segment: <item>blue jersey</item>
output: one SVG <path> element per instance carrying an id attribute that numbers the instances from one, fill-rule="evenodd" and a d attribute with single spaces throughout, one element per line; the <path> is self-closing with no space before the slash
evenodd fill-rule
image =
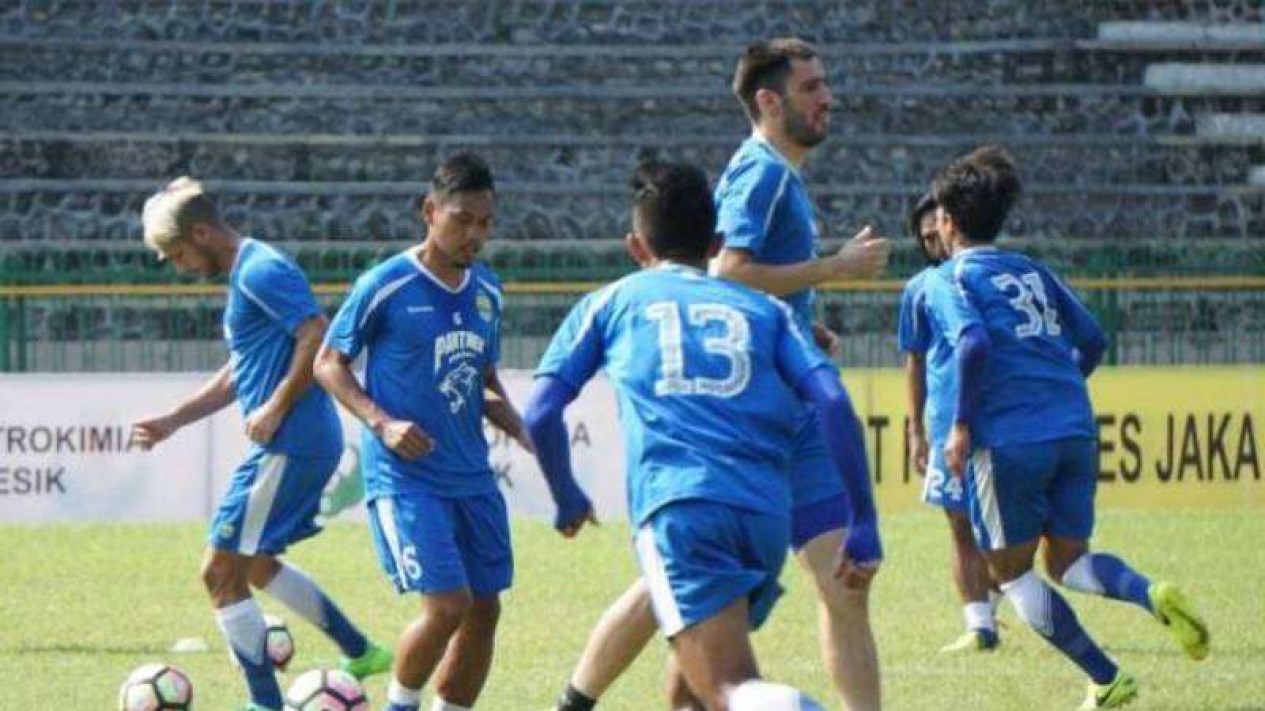
<path id="1" fill-rule="evenodd" d="M 1025 256 L 991 247 L 979 247 L 961 252 L 940 267 L 926 285 L 928 304 L 951 346 L 956 346 L 958 337 L 970 324 L 985 327 L 990 340 L 988 374 L 971 434 L 976 443 L 986 447 L 1042 442 L 1069 437 L 1096 437 L 1096 429 L 1085 380 L 1074 358 L 1075 347 L 1106 341 L 1093 316 L 1064 283 L 1040 263 Z"/>
<path id="2" fill-rule="evenodd" d="M 937 445 L 944 442 L 951 427 L 958 395 L 958 377 L 954 354 L 938 321 L 934 319 L 928 307 L 926 289 L 928 280 L 934 277 L 934 268 L 928 267 L 912 277 L 906 284 L 902 294 L 898 324 L 898 347 L 903 352 L 923 355 L 925 359 L 926 385 L 926 423 L 931 443 Z"/>
<path id="3" fill-rule="evenodd" d="M 303 273 L 293 261 L 267 244 L 251 239 L 243 239 L 229 277 L 228 301 L 223 316 L 223 330 L 230 353 L 230 363 L 236 395 L 244 415 L 248 416 L 269 399 L 289 370 L 295 346 L 294 334 L 299 325 L 322 312 Z M 318 386 L 312 384 L 295 402 L 268 444 L 263 447 L 266 451 L 310 457 L 336 456 L 342 452 L 342 432 L 335 408 L 328 394 Z"/>
<path id="4" fill-rule="evenodd" d="M 762 137 L 754 135 L 745 141 L 731 159 L 716 187 L 714 197 L 718 215 L 717 230 L 723 235 L 725 248 L 749 251 L 754 261 L 761 264 L 788 265 L 808 261 L 816 257 L 817 226 L 814 217 L 814 209 L 800 175 L 781 154 Z M 802 328 L 809 329 L 814 319 L 815 291 L 808 289 L 784 296 L 794 310 Z"/>
<path id="5" fill-rule="evenodd" d="M 626 479 L 631 520 L 639 526 L 660 507 L 675 501 L 699 499 L 785 516 L 790 508 L 788 460 L 799 420 L 786 415 L 799 408 L 795 387 L 809 371 L 830 365 L 805 336 L 786 304 L 735 283 L 711 278 L 689 267 L 668 265 L 634 274 L 585 297 L 563 321 L 536 373 L 560 378 L 578 391 L 599 368 L 604 369 L 616 390 L 626 451 Z"/>
<path id="6" fill-rule="evenodd" d="M 434 450 L 417 461 L 407 461 L 392 451 L 368 428 L 362 434 L 368 499 L 420 491 L 443 497 L 469 496 L 497 491 L 488 459 L 488 445 L 482 428 L 485 372 L 498 363 L 502 297 L 498 278 L 482 263 L 467 270 L 463 283 L 453 290 L 429 272 L 411 251 L 387 259 L 360 277 L 332 323 L 327 338 L 328 346 L 353 358 L 366 348 L 365 389 L 372 400 L 391 417 L 411 421 L 436 441 Z"/>

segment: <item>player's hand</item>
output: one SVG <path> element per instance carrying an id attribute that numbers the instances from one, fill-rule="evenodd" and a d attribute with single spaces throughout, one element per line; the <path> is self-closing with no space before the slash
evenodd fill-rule
<path id="1" fill-rule="evenodd" d="M 600 525 L 595 513 L 594 509 L 590 506 L 584 514 L 568 523 L 558 527 L 558 529 L 562 536 L 566 538 L 573 538 L 582 530 L 586 523 L 595 526 Z"/>
<path id="2" fill-rule="evenodd" d="M 389 449 L 408 461 L 416 461 L 433 451 L 435 444 L 433 439 L 423 431 L 413 422 L 401 420 L 389 420 L 373 428 L 375 432 Z"/>
<path id="3" fill-rule="evenodd" d="M 883 553 L 876 523 L 854 523 L 848 530 L 838 553 L 834 577 L 841 580 L 846 588 L 854 590 L 863 590 L 868 588 L 879 569 Z"/>
<path id="4" fill-rule="evenodd" d="M 928 462 L 930 446 L 924 429 L 911 422 L 907 435 L 907 439 L 911 460 L 917 472 L 925 474 Z"/>
<path id="5" fill-rule="evenodd" d="M 246 418 L 244 425 L 246 434 L 250 440 L 260 445 L 266 445 L 272 440 L 284 417 L 285 413 L 273 405 L 269 401 L 260 406 Z"/>
<path id="6" fill-rule="evenodd" d="M 814 322 L 812 326 L 814 340 L 817 346 L 833 358 L 841 358 L 843 354 L 843 342 L 840 336 L 820 322 Z"/>
<path id="7" fill-rule="evenodd" d="M 964 477 L 968 460 L 971 450 L 971 436 L 969 427 L 961 423 L 956 423 L 951 430 L 945 445 L 944 452 L 947 467 L 954 476 L 960 478 Z"/>
<path id="8" fill-rule="evenodd" d="M 140 446 L 142 450 L 148 451 L 160 442 L 168 438 L 176 432 L 180 426 L 172 416 L 159 416 L 133 422 L 131 426 L 130 441 Z"/>
<path id="9" fill-rule="evenodd" d="M 850 279 L 867 279 L 876 277 L 886 266 L 890 256 L 891 246 L 888 240 L 876 234 L 872 227 L 867 225 L 842 247 L 834 256 L 836 277 Z"/>

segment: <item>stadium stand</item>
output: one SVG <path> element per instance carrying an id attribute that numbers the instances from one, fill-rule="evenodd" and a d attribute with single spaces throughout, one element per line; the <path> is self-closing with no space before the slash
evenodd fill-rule
<path id="1" fill-rule="evenodd" d="M 415 198 L 439 157 L 464 148 L 482 152 L 497 171 L 503 198 L 490 259 L 509 281 L 592 282 L 617 276 L 629 268 L 616 240 L 626 230 L 624 179 L 639 157 L 662 154 L 695 161 L 716 175 L 747 127 L 726 87 L 735 55 L 749 38 L 786 34 L 807 35 L 825 51 L 839 103 L 832 136 L 806 171 L 828 245 L 867 222 L 898 235 L 904 212 L 937 165 L 983 142 L 1004 142 L 1020 159 L 1028 192 L 1008 230 L 1018 243 L 1080 276 L 1265 275 L 1265 19 L 1259 2 L 1017 1 L 879 3 L 561 0 L 395 3 L 254 0 L 11 2 L 0 22 L 0 283 L 138 284 L 170 280 L 139 248 L 137 212 L 143 197 L 174 175 L 195 173 L 217 191 L 230 221 L 295 253 L 318 282 L 337 283 L 419 234 Z M 54 358 L 72 340 L 212 340 L 217 330 L 213 303 L 119 296 L 85 305 L 28 297 L 19 330 L 12 298 L 0 312 L 10 342 L 0 353 L 0 369 L 25 368 L 190 368 L 185 358 Z M 1260 360 L 1265 320 L 1258 291 L 1102 290 L 1090 299 L 1117 332 L 1117 363 Z M 892 364 L 896 292 L 884 288 L 827 299 L 825 318 L 851 336 L 847 362 L 860 365 Z M 517 294 L 511 305 L 511 365 L 526 366 L 575 294 Z M 893 273 L 905 277 L 918 263 L 904 244 Z"/>

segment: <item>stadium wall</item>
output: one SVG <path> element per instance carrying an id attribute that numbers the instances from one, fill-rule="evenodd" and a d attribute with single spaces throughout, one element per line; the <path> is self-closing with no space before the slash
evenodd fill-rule
<path id="1" fill-rule="evenodd" d="M 240 416 L 234 409 L 184 429 L 153 452 L 142 452 L 127 441 L 130 421 L 165 409 L 207 378 L 206 374 L 29 375 L 0 377 L 0 522 L 44 523 L 49 522 L 199 520 L 206 518 L 246 447 Z M 1265 441 L 1265 370 L 1255 366 L 1102 368 L 1091 381 L 1100 430 L 1100 502 L 1107 506 L 1150 508 L 1265 508 L 1265 486 L 1261 446 Z M 904 437 L 906 414 L 903 374 L 895 369 L 851 370 L 844 377 L 866 424 L 866 440 L 881 507 L 888 512 L 917 508 L 923 478 L 910 466 Z M 577 475 L 593 498 L 602 519 L 623 518 L 624 506 L 622 449 L 612 390 L 601 379 L 584 392 L 568 413 Z M 533 458 L 491 429 L 492 463 L 515 515 L 549 520 L 554 510 Z M 336 511 L 355 502 L 347 490 L 358 490 L 358 435 L 350 435 L 342 463 L 328 502 Z M 528 371 L 508 371 L 503 378 L 518 403 L 525 399 L 531 379 Z M 356 434 L 359 428 L 347 417 L 345 431 Z"/>

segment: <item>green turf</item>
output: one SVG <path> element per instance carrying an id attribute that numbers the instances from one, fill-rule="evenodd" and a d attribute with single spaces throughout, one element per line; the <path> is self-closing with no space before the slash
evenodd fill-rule
<path id="1" fill-rule="evenodd" d="M 192 676 L 198 711 L 228 711 L 244 700 L 244 689 L 229 661 L 197 576 L 203 530 L 198 525 L 0 527 L 0 709 L 18 711 L 111 710 L 116 687 L 131 668 L 154 659 L 174 663 Z M 1186 660 L 1163 630 L 1136 608 L 1076 594 L 1068 595 L 1090 632 L 1139 679 L 1142 695 L 1136 709 L 1265 711 L 1265 551 L 1265 518 L 1258 512 L 1111 512 L 1101 515 L 1097 546 L 1120 553 L 1145 573 L 1174 580 L 1189 591 L 1213 627 L 1213 656 L 1199 664 Z M 947 564 L 949 545 L 943 522 L 931 512 L 892 516 L 883 521 L 888 558 L 873 600 L 888 709 L 1036 710 L 1073 708 L 1082 700 L 1083 678 L 1007 611 L 1002 651 L 983 657 L 944 657 L 935 650 L 959 631 L 960 613 L 951 589 Z M 625 528 L 612 524 L 567 542 L 541 524 L 519 523 L 515 529 L 518 572 L 515 589 L 505 597 L 498 656 L 479 708 L 488 711 L 540 711 L 552 702 L 600 611 L 634 576 Z M 312 573 L 377 640 L 391 641 L 413 612 L 415 601 L 397 597 L 378 570 L 366 529 L 340 524 L 295 551 L 293 559 Z M 756 636 L 765 676 L 792 684 L 838 708 L 819 661 L 812 598 L 799 571 L 788 569 L 783 579 L 789 591 L 768 626 Z M 659 698 L 663 647 L 658 641 L 598 707 L 604 711 L 644 711 L 666 707 Z M 286 614 L 299 646 L 292 672 L 334 663 L 337 652 L 317 631 Z M 212 645 L 209 653 L 177 655 L 166 651 L 177 637 L 201 636 Z M 381 708 L 386 682 L 368 684 L 374 708 Z"/>

